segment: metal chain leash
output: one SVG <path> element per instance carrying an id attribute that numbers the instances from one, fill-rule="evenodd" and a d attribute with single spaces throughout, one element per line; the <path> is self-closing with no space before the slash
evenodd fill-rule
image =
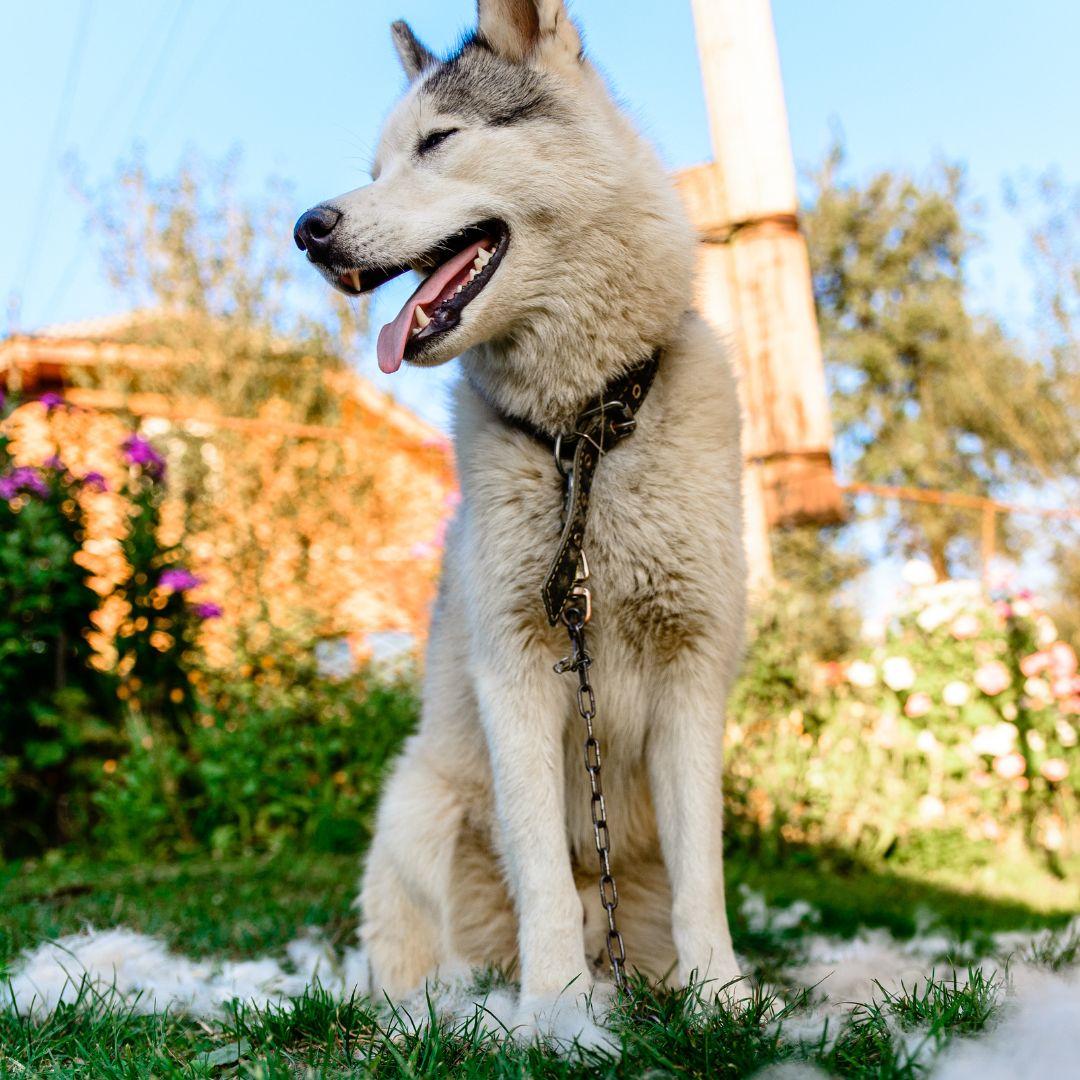
<path id="1" fill-rule="evenodd" d="M 578 678 L 577 703 L 580 716 L 585 721 L 584 761 L 591 788 L 590 811 L 600 869 L 599 890 L 608 925 L 606 940 L 607 951 L 616 986 L 620 991 L 625 990 L 625 950 L 622 936 L 617 927 L 615 912 L 618 905 L 618 894 L 610 863 L 610 836 L 601 779 L 601 758 L 600 745 L 594 733 L 593 721 L 596 715 L 596 698 L 588 677 L 592 659 L 587 649 L 585 628 L 591 617 L 591 595 L 587 586 L 588 566 L 583 553 L 573 589 L 561 614 L 570 642 L 571 654 L 554 665 L 557 673 L 577 672 Z"/>

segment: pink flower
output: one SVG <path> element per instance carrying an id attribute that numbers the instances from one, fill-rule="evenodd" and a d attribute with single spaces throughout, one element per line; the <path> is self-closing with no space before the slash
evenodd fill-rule
<path id="1" fill-rule="evenodd" d="M 192 605 L 192 611 L 195 616 L 201 620 L 206 621 L 221 618 L 224 613 L 221 606 L 212 602 L 203 602 Z"/>
<path id="2" fill-rule="evenodd" d="M 170 568 L 161 573 L 158 583 L 159 587 L 168 592 L 181 593 L 196 588 L 203 581 L 185 568 Z"/>
<path id="3" fill-rule="evenodd" d="M 1020 663 L 1020 668 L 1025 677 L 1029 678 L 1037 676 L 1043 672 L 1050 664 L 1050 655 L 1046 652 L 1040 651 L 1023 657 Z"/>
<path id="4" fill-rule="evenodd" d="M 979 633 L 979 621 L 972 613 L 965 613 L 958 616 L 951 625 L 950 629 L 953 636 L 958 640 L 965 640 L 975 636 Z"/>
<path id="5" fill-rule="evenodd" d="M 0 499 L 7 501 L 15 498 L 20 492 L 25 492 L 45 499 L 49 494 L 49 489 L 39 470 L 31 466 L 17 466 L 0 478 Z"/>
<path id="6" fill-rule="evenodd" d="M 1078 739 L 1078 735 L 1076 729 L 1067 721 L 1059 719 L 1055 724 L 1056 735 L 1061 745 L 1067 748 L 1070 748 L 1077 745 Z"/>
<path id="7" fill-rule="evenodd" d="M 1024 691 L 1036 706 L 1041 708 L 1053 701 L 1050 686 L 1043 678 L 1028 678 L 1024 684 Z"/>
<path id="8" fill-rule="evenodd" d="M 904 712 L 907 717 L 914 719 L 924 716 L 931 710 L 933 703 L 928 693 L 919 691 L 910 695 L 907 699 L 904 705 Z"/>
<path id="9" fill-rule="evenodd" d="M 846 674 L 848 682 L 853 686 L 862 689 L 868 689 L 874 686 L 877 680 L 877 674 L 875 666 L 863 660 L 854 660 L 847 667 Z"/>
<path id="10" fill-rule="evenodd" d="M 989 696 L 994 696 L 1005 690 L 1011 684 L 1011 676 L 1005 665 L 1000 661 L 994 660 L 983 664 L 975 671 L 973 679 L 978 689 L 983 693 Z"/>
<path id="11" fill-rule="evenodd" d="M 937 753 L 940 748 L 938 741 L 932 732 L 928 730 L 923 730 L 919 734 L 916 740 L 916 746 L 919 751 L 925 754 L 930 755 Z"/>
<path id="12" fill-rule="evenodd" d="M 1076 682 L 1075 678 L 1066 677 L 1054 679 L 1051 685 L 1051 691 L 1054 697 L 1059 699 L 1069 697 L 1073 693 Z"/>
<path id="13" fill-rule="evenodd" d="M 975 753 L 995 757 L 1006 755 L 1012 751 L 1016 743 L 1019 732 L 1015 725 L 1008 723 L 1000 723 L 992 726 L 983 726 L 977 729 L 972 739 L 971 748 Z"/>
<path id="14" fill-rule="evenodd" d="M 1040 839 L 1044 847 L 1052 851 L 1060 849 L 1064 840 L 1064 835 L 1060 819 L 1055 817 L 1046 822 L 1042 827 Z"/>
<path id="15" fill-rule="evenodd" d="M 845 679 L 845 669 L 843 664 L 837 661 L 830 661 L 816 664 L 814 670 L 815 681 L 826 687 L 835 687 L 841 685 Z"/>
<path id="16" fill-rule="evenodd" d="M 969 684 L 961 680 L 952 680 L 944 687 L 942 697 L 945 704 L 949 706 L 958 708 L 964 706 L 970 698 L 971 692 Z"/>
<path id="17" fill-rule="evenodd" d="M 916 673 L 910 661 L 905 657 L 888 657 L 882 665 L 882 674 L 884 683 L 891 689 L 897 692 L 910 689 L 916 681 Z"/>
<path id="18" fill-rule="evenodd" d="M 1055 677 L 1062 677 L 1076 675 L 1078 668 L 1078 659 L 1075 651 L 1071 645 L 1063 641 L 1058 641 L 1051 645 L 1049 651 L 1049 665 Z"/>
<path id="19" fill-rule="evenodd" d="M 62 407 L 65 403 L 63 396 L 54 392 L 47 392 L 40 397 L 39 401 L 45 408 L 47 412 L 51 412 L 58 408 Z"/>
<path id="20" fill-rule="evenodd" d="M 164 476 L 166 465 L 165 459 L 148 440 L 133 434 L 122 444 L 125 456 L 129 463 L 140 466 L 148 476 L 158 481 Z"/>
<path id="21" fill-rule="evenodd" d="M 1044 778 L 1051 783 L 1059 783 L 1065 779 L 1069 773 L 1069 766 L 1062 758 L 1050 758 L 1043 762 L 1040 770 Z"/>
<path id="22" fill-rule="evenodd" d="M 921 559 L 911 559 L 903 566 L 902 577 L 907 584 L 917 588 L 933 585 L 938 578 L 932 566 L 928 561 Z"/>
<path id="23" fill-rule="evenodd" d="M 81 483 L 85 486 L 99 492 L 103 492 L 109 489 L 106 479 L 100 472 L 95 471 L 91 471 L 81 477 Z"/>
<path id="24" fill-rule="evenodd" d="M 994 771 L 1003 779 L 1010 780 L 1019 777 L 1025 772 L 1026 764 L 1022 755 L 1017 751 L 995 758 L 993 765 Z"/>

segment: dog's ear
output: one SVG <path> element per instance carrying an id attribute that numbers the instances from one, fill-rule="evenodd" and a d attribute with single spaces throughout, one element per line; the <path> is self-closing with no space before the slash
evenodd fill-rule
<path id="1" fill-rule="evenodd" d="M 423 70 L 438 63 L 437 57 L 422 44 L 404 19 L 393 22 L 391 29 L 392 38 L 401 63 L 410 81 L 414 80 Z"/>
<path id="2" fill-rule="evenodd" d="M 519 62 L 526 60 L 542 46 L 549 43 L 560 46 L 577 58 L 581 52 L 581 41 L 562 0 L 478 0 L 478 29 L 480 37 L 498 54 L 512 61 Z"/>

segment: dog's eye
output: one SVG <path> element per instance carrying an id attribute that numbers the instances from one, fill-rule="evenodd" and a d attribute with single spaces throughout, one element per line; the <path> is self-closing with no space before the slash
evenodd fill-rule
<path id="1" fill-rule="evenodd" d="M 437 147 L 452 135 L 456 133 L 459 129 L 446 129 L 433 131 L 426 135 L 418 144 L 417 151 L 419 155 L 424 155 Z"/>

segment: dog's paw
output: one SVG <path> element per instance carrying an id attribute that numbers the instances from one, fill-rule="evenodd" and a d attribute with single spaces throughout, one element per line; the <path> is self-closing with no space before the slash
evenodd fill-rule
<path id="1" fill-rule="evenodd" d="M 603 1027 L 609 1013 L 613 988 L 601 984 L 588 991 L 582 991 L 569 987 L 559 995 L 522 998 L 518 1006 L 512 1027 L 514 1039 L 524 1044 L 539 1041 L 563 1053 L 584 1049 L 612 1054 L 619 1053 L 619 1044 L 611 1033 Z"/>

